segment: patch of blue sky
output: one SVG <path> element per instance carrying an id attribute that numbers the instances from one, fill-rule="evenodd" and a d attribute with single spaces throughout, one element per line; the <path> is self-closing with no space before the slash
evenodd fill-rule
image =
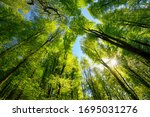
<path id="1" fill-rule="evenodd" d="M 11 41 L 3 45 L 5 48 L 10 48 L 10 47 L 15 45 L 18 44 L 18 41 L 16 37 L 12 37 Z"/>
<path id="2" fill-rule="evenodd" d="M 78 36 L 74 44 L 72 51 L 73 53 L 79 60 L 80 61 L 82 57 L 83 57 L 87 58 L 91 63 L 91 60 L 83 53 L 81 48 L 80 41 L 83 37 L 84 36 Z M 82 15 L 88 19 L 89 20 L 96 23 L 96 24 L 100 24 L 101 22 L 97 19 L 93 18 L 90 14 L 87 9 L 89 7 L 86 7 L 81 9 Z"/>
<path id="3" fill-rule="evenodd" d="M 98 2 L 98 0 L 94 0 L 94 2 Z"/>
<path id="4" fill-rule="evenodd" d="M 32 12 L 30 11 L 26 14 L 24 14 L 24 18 L 28 20 L 31 20 L 32 18 Z"/>
<path id="5" fill-rule="evenodd" d="M 18 12 L 21 14 L 23 14 L 23 11 L 20 9 L 18 9 Z"/>
<path id="6" fill-rule="evenodd" d="M 18 9 L 18 12 L 22 15 L 23 15 L 26 20 L 31 20 L 32 14 L 31 9 L 27 14 L 23 14 L 25 13 L 20 9 Z"/>
<path id="7" fill-rule="evenodd" d="M 73 48 L 72 49 L 73 54 L 79 59 L 80 62 L 82 56 L 84 56 L 84 54 L 81 49 L 80 42 L 80 41 L 83 37 L 82 36 L 78 36 L 75 43 L 74 44 Z"/>
<path id="8" fill-rule="evenodd" d="M 89 20 L 96 23 L 96 24 L 100 24 L 101 22 L 99 20 L 92 17 L 87 9 L 87 7 L 83 8 L 81 10 L 83 16 L 84 16 Z"/>

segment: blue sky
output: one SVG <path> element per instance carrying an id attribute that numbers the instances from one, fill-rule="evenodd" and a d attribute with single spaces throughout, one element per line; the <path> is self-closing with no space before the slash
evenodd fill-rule
<path id="1" fill-rule="evenodd" d="M 78 36 L 75 43 L 74 44 L 72 51 L 75 56 L 78 57 L 79 60 L 81 60 L 81 57 L 84 56 L 85 56 L 81 49 L 80 43 L 80 39 L 81 41 L 83 37 L 82 36 Z M 82 15 L 86 17 L 87 19 L 96 23 L 100 23 L 99 20 L 93 18 L 90 14 L 87 9 L 87 7 L 81 9 L 82 13 Z"/>
<path id="2" fill-rule="evenodd" d="M 82 36 L 78 36 L 75 43 L 74 44 L 72 51 L 75 56 L 78 57 L 79 60 L 81 60 L 81 57 L 84 55 L 81 49 L 80 42 L 80 41 L 83 37 Z"/>

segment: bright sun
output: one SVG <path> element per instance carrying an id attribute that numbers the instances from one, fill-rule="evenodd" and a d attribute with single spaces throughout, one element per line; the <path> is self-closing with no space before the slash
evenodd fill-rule
<path id="1" fill-rule="evenodd" d="M 117 61 L 114 59 L 110 59 L 110 65 L 112 66 L 116 66 L 117 65 Z"/>
<path id="2" fill-rule="evenodd" d="M 109 58 L 105 58 L 103 59 L 105 63 L 112 67 L 116 66 L 117 64 L 117 60 L 113 59 L 114 58 L 108 59 Z"/>
<path id="3" fill-rule="evenodd" d="M 116 59 L 112 58 L 108 59 L 109 58 L 103 58 L 102 60 L 110 67 L 115 67 L 118 63 Z M 93 68 L 95 67 L 100 69 L 99 70 L 103 71 L 104 70 L 104 66 L 101 64 L 92 64 Z"/>

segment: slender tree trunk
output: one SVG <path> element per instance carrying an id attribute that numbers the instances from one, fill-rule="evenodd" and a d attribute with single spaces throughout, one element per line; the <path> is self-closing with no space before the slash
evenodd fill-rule
<path id="1" fill-rule="evenodd" d="M 105 66 L 115 78 L 123 89 L 125 90 L 123 91 L 126 91 L 132 99 L 138 100 L 140 99 L 136 96 L 138 95 L 135 95 L 132 91 L 127 88 L 125 84 L 124 84 L 113 70 L 100 58 L 98 58 L 99 62 Z M 97 51 L 95 49 L 95 51 L 98 56 L 99 57 L 100 57 Z"/>
<path id="2" fill-rule="evenodd" d="M 6 53 L 9 51 L 10 51 L 16 48 L 16 47 L 20 47 L 20 46 L 24 45 L 24 42 L 27 43 L 31 41 L 30 39 L 34 37 L 35 35 L 35 39 L 39 36 L 39 32 L 38 32 L 34 34 L 33 34 L 26 39 L 17 44 L 14 45 L 9 48 L 8 47 L 5 51 L 4 49 L 0 54 L 0 58 L 1 57 Z"/>
<path id="3" fill-rule="evenodd" d="M 127 70 L 128 69 L 130 72 L 131 73 L 134 75 L 133 78 L 134 79 L 140 81 L 145 87 L 150 88 L 150 84 L 149 84 L 139 75 L 133 70 L 128 66 L 125 66 Z M 131 77 L 132 77 L 132 76 L 131 75 Z"/>
<path id="4" fill-rule="evenodd" d="M 144 23 L 131 21 L 123 20 L 118 21 L 122 23 L 121 24 L 125 25 L 134 26 L 140 27 L 143 28 L 150 28 L 150 25 Z"/>
<path id="5" fill-rule="evenodd" d="M 91 33 L 96 36 L 96 37 L 108 42 L 116 46 L 128 51 L 136 54 L 141 56 L 147 60 L 150 61 L 150 53 L 144 51 L 134 47 L 134 46 L 131 45 L 120 39 L 115 38 L 108 35 L 102 32 L 94 30 L 89 30 L 91 29 L 87 30 L 90 34 Z"/>
<path id="6" fill-rule="evenodd" d="M 136 97 L 138 97 L 134 90 L 132 89 L 126 81 L 124 77 L 116 70 L 118 69 L 115 69 L 116 71 L 122 79 L 126 85 L 133 93 Z"/>
<path id="7" fill-rule="evenodd" d="M 136 40 L 130 40 L 134 42 L 135 42 L 144 46 L 150 47 L 150 42 L 148 43 L 144 43 L 140 41 Z"/>
<path id="8" fill-rule="evenodd" d="M 138 95 L 135 95 L 132 91 L 127 88 L 125 84 L 121 81 L 115 72 L 113 72 L 111 68 L 103 61 L 104 62 L 101 62 L 110 72 L 116 79 L 120 85 L 129 95 L 130 97 L 131 95 L 131 98 L 135 100 L 139 100 L 140 99 L 136 96 Z"/>
<path id="9" fill-rule="evenodd" d="M 18 70 L 20 66 L 24 64 L 29 58 L 37 52 L 50 41 L 47 40 L 44 44 L 42 44 L 39 48 L 32 52 L 19 63 L 16 67 L 12 68 L 12 69 L 4 78 L 0 80 L 0 85 L 1 85 L 6 81 Z"/>

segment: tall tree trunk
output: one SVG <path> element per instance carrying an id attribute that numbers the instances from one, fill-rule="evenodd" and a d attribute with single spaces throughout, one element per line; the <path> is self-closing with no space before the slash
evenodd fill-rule
<path id="1" fill-rule="evenodd" d="M 137 80 L 141 82 L 145 87 L 150 88 L 150 84 L 149 84 L 139 75 L 133 70 L 128 66 L 125 66 L 127 70 L 128 69 L 130 72 L 131 73 L 134 75 L 133 78 L 135 80 Z M 131 75 L 131 77 L 132 77 L 132 76 Z"/>
<path id="2" fill-rule="evenodd" d="M 141 56 L 147 60 L 150 61 L 150 53 L 144 51 L 140 49 L 136 48 L 135 47 L 120 39 L 116 38 L 113 37 L 108 35 L 103 32 L 98 31 L 94 30 L 87 29 L 86 31 L 87 31 L 92 34 L 96 36 L 96 37 L 108 42 L 116 46 L 128 51 L 136 54 Z"/>
<path id="3" fill-rule="evenodd" d="M 20 47 L 21 46 L 26 44 L 24 43 L 29 43 L 31 40 L 31 38 L 35 37 L 35 40 L 39 35 L 41 33 L 37 32 L 34 34 L 33 34 L 26 39 L 25 39 L 19 43 L 12 46 L 4 50 L 0 53 L 0 57 L 1 57 L 6 53 L 9 51 L 13 50 Z"/>
<path id="4" fill-rule="evenodd" d="M 101 59 L 98 52 L 95 50 L 95 51 L 99 58 L 98 59 L 100 63 L 104 65 L 115 78 L 118 82 L 122 88 L 122 90 L 123 88 L 125 92 L 126 91 L 132 99 L 137 100 L 139 100 L 138 96 L 136 95 L 128 88 L 126 86 L 120 79 L 114 71 Z"/>
<path id="5" fill-rule="evenodd" d="M 24 64 L 29 58 L 37 52 L 50 41 L 47 40 L 46 42 L 42 44 L 39 48 L 32 52 L 19 63 L 16 67 L 12 68 L 12 69 L 5 77 L 0 80 L 0 85 L 1 85 L 6 81 L 18 70 L 20 66 Z"/>

